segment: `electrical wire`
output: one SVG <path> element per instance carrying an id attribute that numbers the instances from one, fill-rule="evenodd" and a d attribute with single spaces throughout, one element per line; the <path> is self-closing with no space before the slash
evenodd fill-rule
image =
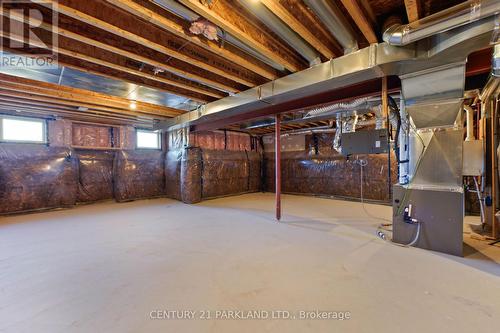
<path id="1" fill-rule="evenodd" d="M 368 165 L 368 161 L 363 159 L 359 159 L 355 161 L 357 162 L 356 163 L 360 165 L 360 198 L 362 205 L 362 207 L 366 215 L 371 218 L 384 221 L 391 222 L 393 222 L 391 220 L 373 215 L 369 212 L 365 206 L 364 197 L 363 185 L 364 181 L 364 167 Z"/>

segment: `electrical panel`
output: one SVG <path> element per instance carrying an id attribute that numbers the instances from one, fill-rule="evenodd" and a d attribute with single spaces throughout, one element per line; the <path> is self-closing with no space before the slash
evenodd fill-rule
<path id="1" fill-rule="evenodd" d="M 355 132 L 343 133 L 341 137 L 341 142 L 342 154 L 346 156 L 354 154 L 372 154 L 387 153 L 389 148 L 388 134 L 387 129 L 380 129 L 376 130 L 363 130 Z"/>

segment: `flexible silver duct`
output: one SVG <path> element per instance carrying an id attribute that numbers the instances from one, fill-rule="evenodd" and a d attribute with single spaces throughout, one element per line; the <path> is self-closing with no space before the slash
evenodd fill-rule
<path id="1" fill-rule="evenodd" d="M 311 47 L 299 36 L 265 6 L 262 3 L 250 0 L 240 0 L 239 2 L 250 12 L 254 14 L 258 19 L 296 50 L 303 57 L 308 61 L 310 65 L 315 65 L 321 62 L 321 60 L 318 53 Z"/>
<path id="2" fill-rule="evenodd" d="M 327 0 L 305 0 L 306 5 L 316 14 L 344 49 L 345 54 L 358 50 L 358 46 L 357 41 L 351 27 L 333 1 L 328 2 Z"/>
<path id="3" fill-rule="evenodd" d="M 322 115 L 334 114 L 340 112 L 341 112 L 370 109 L 373 105 L 373 103 L 379 104 L 381 101 L 374 101 L 369 98 L 360 98 L 354 100 L 350 102 L 337 103 L 314 109 L 308 112 L 304 118 L 309 118 L 316 117 Z"/>
<path id="4" fill-rule="evenodd" d="M 499 13 L 500 11 L 500 0 L 470 0 L 463 3 L 406 25 L 393 25 L 386 30 L 383 35 L 383 40 L 389 44 L 401 46 L 409 44 L 431 36 L 440 33 L 462 26 Z"/>

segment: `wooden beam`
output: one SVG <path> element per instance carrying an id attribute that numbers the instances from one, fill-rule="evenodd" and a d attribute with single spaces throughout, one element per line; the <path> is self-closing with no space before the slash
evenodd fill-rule
<path id="1" fill-rule="evenodd" d="M 151 6 L 152 3 L 147 1 L 140 3 L 130 0 L 105 0 L 108 2 L 159 27 L 191 42 L 213 53 L 218 54 L 229 60 L 242 66 L 270 80 L 278 79 L 279 75 L 278 71 L 266 64 L 258 60 L 254 59 L 249 55 L 242 52 L 237 48 L 227 43 L 221 45 L 215 42 L 187 33 L 190 22 L 185 22 L 174 14 L 172 14 L 167 11 L 162 11 L 161 8 L 155 4 Z M 163 14 L 157 14 L 161 10 Z M 150 8 L 144 7 L 149 4 Z"/>
<path id="2" fill-rule="evenodd" d="M 309 20 L 305 21 L 301 21 L 290 12 L 292 8 L 287 1 L 271 0 L 260 0 L 266 7 L 284 22 L 294 31 L 326 58 L 331 59 L 342 54 L 327 44 L 327 40 L 319 34 L 314 25 L 316 23 Z M 302 2 L 292 1 L 297 6 Z M 307 17 L 302 16 L 303 19 L 307 19 Z"/>
<path id="3" fill-rule="evenodd" d="M 151 114 L 168 117 L 179 115 L 185 112 L 185 111 L 143 102 L 137 101 L 137 111 L 131 111 L 130 104 L 131 100 L 119 97 L 107 95 L 86 90 L 74 88 L 23 78 L 0 73 L 0 87 L 21 92 L 27 92 L 34 95 L 48 96 L 64 100 L 74 102 L 71 105 L 84 106 L 82 103 L 92 108 L 98 108 L 103 106 L 121 110 L 128 110 L 132 112 Z"/>
<path id="4" fill-rule="evenodd" d="M 218 0 L 214 2 L 211 8 L 203 4 L 198 0 L 180 0 L 181 3 L 234 36 L 263 55 L 293 72 L 296 72 L 307 67 L 304 60 L 284 42 L 276 38 L 260 23 L 253 22 L 248 19 L 249 15 L 245 15 L 245 9 L 239 5 L 236 1 Z"/>
<path id="5" fill-rule="evenodd" d="M 260 76 L 220 57 L 215 56 L 205 50 L 166 31 L 148 23 L 100 0 L 98 6 L 93 2 L 74 0 L 46 0 L 53 3 L 55 10 L 62 14 L 130 41 L 146 46 L 171 58 L 175 58 L 198 67 L 206 71 L 225 77 L 249 87 L 262 83 Z"/>
<path id="6" fill-rule="evenodd" d="M 357 0 L 341 0 L 342 3 L 347 10 L 354 21 L 366 39 L 370 44 L 377 43 L 378 39 L 376 35 L 370 22 L 365 15 Z"/>
<path id="7" fill-rule="evenodd" d="M 404 0 L 407 15 L 408 19 L 408 22 L 411 23 L 420 19 L 421 15 L 421 5 L 420 0 Z"/>

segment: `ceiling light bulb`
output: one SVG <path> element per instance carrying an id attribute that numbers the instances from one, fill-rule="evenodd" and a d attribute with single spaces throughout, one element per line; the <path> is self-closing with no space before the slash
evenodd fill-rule
<path id="1" fill-rule="evenodd" d="M 130 107 L 132 110 L 136 110 L 137 108 L 137 103 L 135 101 L 131 101 L 133 102 L 130 102 Z"/>

